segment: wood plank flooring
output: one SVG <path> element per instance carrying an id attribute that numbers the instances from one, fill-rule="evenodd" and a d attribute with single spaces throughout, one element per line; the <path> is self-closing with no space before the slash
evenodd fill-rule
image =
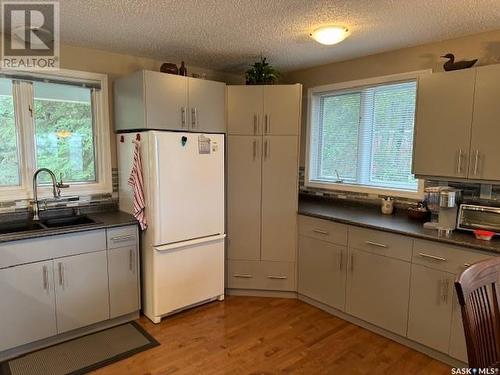
<path id="1" fill-rule="evenodd" d="M 160 346 L 94 372 L 101 375 L 146 374 L 156 375 L 176 374 L 247 374 L 252 375 L 263 374 L 399 374 L 450 374 L 450 367 L 425 355 L 326 313 L 299 300 L 269 298 L 228 296 L 224 302 L 215 302 L 179 314 L 164 320 L 157 326 L 142 316 L 139 323 L 160 342 Z"/>

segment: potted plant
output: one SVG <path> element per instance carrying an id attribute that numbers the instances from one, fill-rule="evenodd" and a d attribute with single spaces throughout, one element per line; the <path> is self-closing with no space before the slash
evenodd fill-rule
<path id="1" fill-rule="evenodd" d="M 255 62 L 246 72 L 246 84 L 248 85 L 271 84 L 275 84 L 280 76 L 279 72 L 272 66 L 267 62 L 265 57 L 261 57 L 259 61 Z"/>

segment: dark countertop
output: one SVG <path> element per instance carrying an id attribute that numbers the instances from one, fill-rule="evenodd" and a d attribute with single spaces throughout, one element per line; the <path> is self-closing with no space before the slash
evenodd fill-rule
<path id="1" fill-rule="evenodd" d="M 408 219 L 405 211 L 401 210 L 392 215 L 383 215 L 380 211 L 380 207 L 315 197 L 303 196 L 302 194 L 299 198 L 299 204 L 298 213 L 301 215 L 310 216 L 342 223 L 394 233 L 412 236 L 413 237 L 467 247 L 480 250 L 500 253 L 500 239 L 497 237 L 490 241 L 477 240 L 472 233 L 459 231 L 455 230 L 449 237 L 438 236 L 437 230 L 425 229 L 422 222 L 420 222 Z"/>
<path id="2" fill-rule="evenodd" d="M 127 213 L 119 211 L 108 211 L 106 212 L 100 212 L 90 213 L 85 215 L 94 220 L 96 223 L 55 228 L 43 229 L 38 229 L 30 231 L 10 233 L 0 235 L 0 243 L 12 241 L 58 235 L 93 230 L 117 227 L 137 224 L 136 219 L 131 215 Z"/>

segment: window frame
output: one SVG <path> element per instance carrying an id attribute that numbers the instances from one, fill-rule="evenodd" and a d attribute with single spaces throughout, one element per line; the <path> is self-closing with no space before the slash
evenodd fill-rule
<path id="1" fill-rule="evenodd" d="M 344 93 L 355 92 L 365 87 L 386 84 L 402 82 L 412 80 L 416 80 L 418 94 L 418 82 L 420 76 L 431 73 L 432 69 L 425 69 L 406 73 L 396 74 L 324 85 L 313 87 L 308 89 L 308 102 L 306 133 L 305 174 L 304 184 L 306 187 L 317 188 L 328 190 L 371 194 L 376 195 L 386 195 L 405 198 L 422 199 L 424 194 L 424 180 L 418 179 L 417 191 L 406 190 L 399 188 L 387 188 L 343 182 L 321 182 L 310 179 L 311 165 L 311 156 L 312 148 L 311 141 L 312 123 L 320 120 L 313 115 L 319 115 L 319 111 L 314 111 L 313 108 L 318 108 L 321 95 L 329 93 L 339 94 Z M 414 156 L 414 149 L 412 157 Z"/>
<path id="2" fill-rule="evenodd" d="M 60 79 L 61 83 L 71 81 L 82 83 L 100 83 L 100 89 L 92 92 L 92 101 L 96 182 L 85 182 L 71 183 L 70 188 L 62 191 L 62 196 L 80 195 L 79 196 L 112 192 L 111 154 L 108 78 L 106 74 L 60 69 L 55 72 L 44 73 L 28 71 L 14 71 L 1 69 L 0 73 L 17 77 L 12 81 L 19 81 L 19 86 L 18 90 L 13 84 L 13 94 L 16 107 L 16 122 L 18 147 L 20 184 L 16 186 L 6 186 L 0 187 L 0 201 L 33 199 L 32 179 L 36 163 L 35 130 L 35 118 L 30 115 L 29 107 L 33 108 L 33 88 L 29 77 L 44 78 L 56 81 Z M 52 197 L 52 185 L 40 184 L 38 188 L 38 198 Z M 21 76 L 26 76 L 26 81 L 22 80 Z"/>

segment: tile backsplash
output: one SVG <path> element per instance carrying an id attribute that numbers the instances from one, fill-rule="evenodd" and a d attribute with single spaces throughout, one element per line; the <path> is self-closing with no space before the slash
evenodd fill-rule
<path id="1" fill-rule="evenodd" d="M 462 190 L 462 198 L 464 202 L 495 206 L 500 206 L 500 185 L 494 185 L 466 182 L 461 182 L 437 180 L 430 179 L 425 181 L 425 187 L 440 186 L 448 186 Z M 299 190 L 301 194 L 313 195 L 318 196 L 323 196 L 327 198 L 342 199 L 349 201 L 356 201 L 367 204 L 380 204 L 380 199 L 386 195 L 371 194 L 336 190 L 335 191 L 320 188 L 306 187 L 304 183 L 305 171 L 302 166 L 299 170 Z M 395 206 L 403 207 L 407 207 L 411 205 L 415 205 L 419 200 L 408 198 L 395 198 Z"/>

